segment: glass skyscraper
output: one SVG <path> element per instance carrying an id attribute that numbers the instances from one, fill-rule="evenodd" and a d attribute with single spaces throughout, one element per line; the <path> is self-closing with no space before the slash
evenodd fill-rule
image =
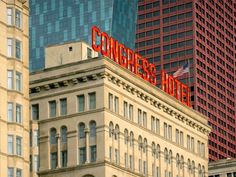
<path id="1" fill-rule="evenodd" d="M 98 26 L 101 30 L 106 32 L 128 47 L 134 50 L 135 44 L 135 37 L 137 6 L 137 0 L 31 0 L 30 3 L 30 71 L 36 71 L 44 68 L 45 61 L 44 60 L 44 48 L 50 45 L 76 41 L 84 41 L 91 44 L 91 27 L 94 25 Z"/>

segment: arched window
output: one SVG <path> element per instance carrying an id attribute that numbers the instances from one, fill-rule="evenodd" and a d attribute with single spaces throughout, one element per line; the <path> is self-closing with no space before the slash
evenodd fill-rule
<path id="1" fill-rule="evenodd" d="M 164 150 L 164 154 L 165 162 L 168 163 L 168 151 L 166 147 Z"/>
<path id="2" fill-rule="evenodd" d="M 187 161 L 187 164 L 188 172 L 191 173 L 192 167 L 191 166 L 191 162 L 189 158 Z"/>
<path id="3" fill-rule="evenodd" d="M 192 161 L 192 172 L 194 175 L 195 171 L 195 163 L 196 162 Z"/>
<path id="4" fill-rule="evenodd" d="M 205 168 L 206 167 L 202 166 L 202 177 L 205 177 Z"/>
<path id="5" fill-rule="evenodd" d="M 202 177 L 202 173 L 201 166 L 202 165 L 198 164 L 198 177 Z"/>
<path id="6" fill-rule="evenodd" d="M 178 152 L 176 155 L 176 167 L 179 167 L 180 165 L 180 158 Z"/>
<path id="7" fill-rule="evenodd" d="M 50 161 L 51 167 L 51 169 L 55 169 L 57 166 L 57 152 L 52 152 L 50 153 L 50 157 L 51 163 Z M 57 138 L 56 136 L 57 132 L 55 128 L 51 128 L 50 131 L 50 141 L 51 145 L 56 145 L 57 143 Z"/>
<path id="8" fill-rule="evenodd" d="M 161 145 L 157 144 L 156 149 L 156 158 L 159 158 L 160 150 L 160 146 Z"/>
<path id="9" fill-rule="evenodd" d="M 109 137 L 112 137 L 114 127 L 112 122 L 110 122 L 109 125 Z"/>
<path id="10" fill-rule="evenodd" d="M 126 128 L 124 131 L 124 143 L 127 144 L 128 142 L 128 130 Z"/>
<path id="11" fill-rule="evenodd" d="M 152 142 L 152 156 L 155 156 L 156 152 L 156 147 L 154 142 Z"/>
<path id="12" fill-rule="evenodd" d="M 147 151 L 147 140 L 148 139 L 144 138 L 143 151 L 145 154 Z"/>
<path id="13" fill-rule="evenodd" d="M 119 138 L 119 127 L 116 123 L 115 130 L 115 140 L 118 140 Z"/>
<path id="14" fill-rule="evenodd" d="M 134 145 L 134 135 L 132 131 L 130 133 L 130 147 L 133 147 Z"/>
<path id="15" fill-rule="evenodd" d="M 85 124 L 81 122 L 80 124 L 79 122 L 79 137 L 80 139 L 85 138 Z"/>
<path id="16" fill-rule="evenodd" d="M 184 158 L 182 154 L 181 157 L 181 164 L 180 168 L 183 169 L 184 167 Z"/>
<path id="17" fill-rule="evenodd" d="M 96 135 L 96 122 L 94 121 L 90 121 L 89 125 L 90 131 L 90 137 L 95 137 Z"/>
<path id="18" fill-rule="evenodd" d="M 142 138 L 143 137 L 139 136 L 138 141 L 138 147 L 140 151 L 142 148 Z"/>
<path id="19" fill-rule="evenodd" d="M 66 143 L 67 141 L 67 127 L 63 126 L 62 128 L 61 126 L 61 141 L 62 143 Z"/>
<path id="20" fill-rule="evenodd" d="M 57 140 L 56 135 L 57 133 L 55 128 L 51 128 L 50 133 L 50 143 L 53 144 L 57 144 Z"/>
<path id="21" fill-rule="evenodd" d="M 172 152 L 173 151 L 169 150 L 168 161 L 170 165 L 172 161 Z"/>

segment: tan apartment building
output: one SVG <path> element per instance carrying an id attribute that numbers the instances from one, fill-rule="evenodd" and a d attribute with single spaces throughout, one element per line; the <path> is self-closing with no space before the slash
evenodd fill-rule
<path id="1" fill-rule="evenodd" d="M 1 13 L 0 18 L 0 75 L 0 138 L 0 177 L 29 177 L 29 100 L 29 73 L 28 69 L 29 61 L 29 48 L 28 46 L 29 42 L 28 22 L 29 16 L 28 1 L 24 0 L 0 0 L 0 9 Z"/>
<path id="2" fill-rule="evenodd" d="M 78 51 L 77 47 L 82 44 L 75 43 L 49 47 L 46 51 L 46 69 L 30 74 L 30 93 L 31 107 L 35 110 L 31 113 L 38 115 L 39 131 L 39 150 L 40 158 L 39 177 L 124 177 L 144 176 L 153 177 L 208 177 L 208 137 L 210 129 L 207 123 L 207 118 L 190 108 L 184 105 L 158 88 L 145 81 L 113 61 L 105 57 L 93 57 L 89 46 L 83 47 L 88 59 L 82 60 L 80 56 L 72 54 Z"/>

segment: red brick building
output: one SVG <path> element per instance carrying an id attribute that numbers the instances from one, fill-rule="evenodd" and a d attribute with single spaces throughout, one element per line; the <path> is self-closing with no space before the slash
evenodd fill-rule
<path id="1" fill-rule="evenodd" d="M 149 61 L 155 63 L 157 70 L 157 80 L 160 85 L 160 70 L 163 69 L 169 73 L 172 74 L 180 67 L 188 62 L 191 67 L 189 73 L 178 77 L 180 81 L 187 84 L 191 90 L 191 102 L 194 109 L 209 117 L 209 123 L 212 127 L 212 132 L 209 139 L 209 161 L 231 157 L 236 158 L 236 113 L 236 24 L 236 0 L 155 0 L 139 0 L 138 6 L 138 18 L 136 38 L 136 49 L 141 55 L 146 57 Z"/>

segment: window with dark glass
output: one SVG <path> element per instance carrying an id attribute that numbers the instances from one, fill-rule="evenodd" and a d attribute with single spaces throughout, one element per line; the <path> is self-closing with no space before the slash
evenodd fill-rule
<path id="1" fill-rule="evenodd" d="M 15 12 L 15 23 L 16 27 L 21 28 L 22 26 L 22 15 L 21 11 L 17 10 Z"/>
<path id="2" fill-rule="evenodd" d="M 51 153 L 51 169 L 56 169 L 57 165 L 57 152 L 53 152 L 55 153 Z"/>
<path id="3" fill-rule="evenodd" d="M 21 41 L 17 40 L 15 42 L 15 51 L 16 53 L 15 54 L 17 59 L 21 59 L 21 49 L 22 51 L 21 46 Z"/>
<path id="4" fill-rule="evenodd" d="M 32 104 L 32 119 L 35 120 L 39 120 L 39 105 L 38 104 L 34 104 L 33 106 Z"/>
<path id="5" fill-rule="evenodd" d="M 61 165 L 62 167 L 66 167 L 67 165 L 67 151 L 61 151 Z"/>
<path id="6" fill-rule="evenodd" d="M 80 148 L 79 149 L 79 158 L 80 164 L 84 164 L 86 160 L 86 148 L 84 147 Z"/>
<path id="7" fill-rule="evenodd" d="M 88 60 L 90 58 L 92 58 L 92 49 L 88 48 L 87 49 L 87 56 Z"/>
<path id="8" fill-rule="evenodd" d="M 95 121 L 91 121 L 89 125 L 90 127 L 90 137 L 95 137 L 96 135 L 96 122 Z"/>
<path id="9" fill-rule="evenodd" d="M 83 112 L 85 107 L 85 100 L 84 95 L 79 95 L 78 97 L 77 95 L 78 103 L 78 112 Z"/>
<path id="10" fill-rule="evenodd" d="M 18 104 L 16 104 L 16 122 L 18 123 L 22 123 L 22 106 Z"/>
<path id="11" fill-rule="evenodd" d="M 53 101 L 49 101 L 49 116 L 50 118 L 55 117 L 56 117 L 56 102 L 54 99 Z"/>
<path id="12" fill-rule="evenodd" d="M 53 144 L 57 144 L 57 137 L 56 139 L 57 134 L 56 136 L 57 133 L 55 128 L 52 128 L 50 131 L 50 143 Z"/>
<path id="13" fill-rule="evenodd" d="M 92 146 L 90 146 L 90 159 L 91 157 L 90 162 L 95 162 L 96 160 L 96 145 Z"/>
<path id="14" fill-rule="evenodd" d="M 60 115 L 63 116 L 67 114 L 67 99 L 65 98 L 61 99 L 60 100 Z"/>
<path id="15" fill-rule="evenodd" d="M 18 136 L 16 138 L 16 154 L 20 156 L 22 155 L 22 138 Z"/>
<path id="16" fill-rule="evenodd" d="M 89 95 L 89 110 L 94 109 L 96 109 L 96 93 L 94 92 L 92 93 L 87 94 Z"/>
<path id="17" fill-rule="evenodd" d="M 85 138 L 85 124 L 84 123 L 80 123 L 79 126 L 79 138 Z"/>

